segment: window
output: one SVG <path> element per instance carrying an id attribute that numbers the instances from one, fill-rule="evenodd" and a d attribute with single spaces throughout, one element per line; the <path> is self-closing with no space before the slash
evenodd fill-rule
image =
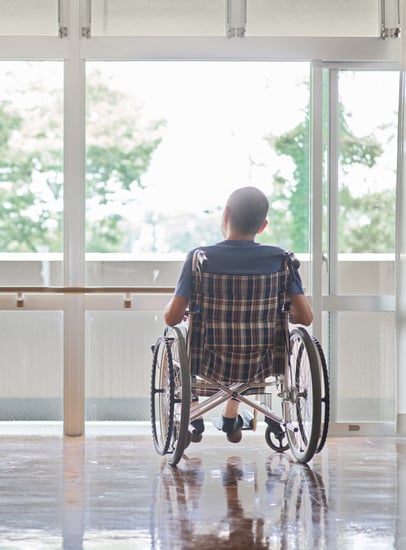
<path id="1" fill-rule="evenodd" d="M 393 268 L 395 245 L 396 176 L 397 160 L 397 108 L 398 74 L 394 72 L 350 71 L 340 71 L 338 81 L 340 102 L 338 128 L 339 133 L 338 212 L 338 247 L 340 262 L 338 289 L 342 294 L 394 294 L 394 275 Z M 357 259 L 357 277 L 351 269 Z"/>
<path id="2" fill-rule="evenodd" d="M 269 232 L 263 238 L 299 252 L 308 252 L 308 225 L 309 183 L 307 174 L 298 181 L 298 172 L 302 173 L 308 161 L 308 137 L 309 65 L 274 63 L 136 62 L 88 63 L 87 118 L 87 251 L 128 253 L 137 256 L 145 254 L 184 254 L 198 243 L 205 244 L 221 239 L 220 226 L 221 213 L 229 193 L 237 187 L 252 185 L 259 187 L 271 198 L 272 216 Z M 294 228 L 297 218 L 301 222 L 305 221 L 300 242 Z M 292 139 L 301 142 L 294 152 L 289 143 Z"/>
<path id="3" fill-rule="evenodd" d="M 4 62 L 0 62 L 0 78 L 2 82 L 0 94 L 0 256 L 2 263 L 0 279 L 3 285 L 17 284 L 40 285 L 61 284 L 60 254 L 62 250 L 63 184 L 62 146 L 63 134 L 63 107 L 62 100 L 63 68 L 60 62 Z"/>
<path id="4" fill-rule="evenodd" d="M 195 246 L 221 240 L 220 224 L 222 211 L 227 197 L 234 188 L 249 185 L 260 187 L 271 199 L 272 208 L 269 227 L 262 239 L 289 247 L 301 243 L 298 252 L 307 252 L 309 245 L 309 178 L 302 173 L 308 162 L 309 64 L 208 62 L 88 62 L 87 67 L 87 285 L 174 286 L 187 250 Z M 150 346 L 163 329 L 162 306 L 156 308 L 149 297 L 147 311 L 137 312 L 88 311 L 86 321 L 86 373 L 87 419 L 149 419 L 148 376 L 145 366 L 151 364 Z M 295 228 L 304 222 L 300 234 Z M 292 140 L 299 145 L 292 150 Z"/>

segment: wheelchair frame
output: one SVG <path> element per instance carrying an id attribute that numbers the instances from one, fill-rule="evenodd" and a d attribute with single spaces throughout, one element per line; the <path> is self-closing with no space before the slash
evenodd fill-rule
<path id="1" fill-rule="evenodd" d="M 193 430 L 192 422 L 232 397 L 253 409 L 255 417 L 259 413 L 264 414 L 266 424 L 265 439 L 268 445 L 277 452 L 283 452 L 289 449 L 296 460 L 301 463 L 306 463 L 322 450 L 328 433 L 329 413 L 329 386 L 326 360 L 320 342 L 302 326 L 295 326 L 289 330 L 284 374 L 273 375 L 263 382 L 238 382 L 227 384 L 211 381 L 199 373 L 198 379 L 192 378 L 189 366 L 188 351 L 190 333 L 183 324 L 172 327 L 166 327 L 164 335 L 158 338 L 154 346 L 151 379 L 151 419 L 153 440 L 157 452 L 162 455 L 169 455 L 168 462 L 174 467 L 181 459 L 190 442 L 190 434 Z M 191 407 L 191 396 L 200 390 L 211 390 L 216 392 Z M 281 412 L 277 414 L 272 406 L 273 393 L 266 393 L 272 387 L 276 387 L 276 394 L 281 406 Z M 251 388 L 262 389 L 264 393 L 258 393 L 256 397 L 242 394 Z M 197 262 L 205 262 L 205 257 L 197 257 Z"/>

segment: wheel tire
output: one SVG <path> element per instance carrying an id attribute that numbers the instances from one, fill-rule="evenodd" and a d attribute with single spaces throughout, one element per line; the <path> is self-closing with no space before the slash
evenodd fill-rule
<path id="1" fill-rule="evenodd" d="M 184 454 L 184 451 L 190 443 L 189 428 L 191 397 L 191 378 L 189 366 L 185 339 L 180 330 L 176 327 L 170 328 L 174 333 L 174 337 L 171 344 L 174 385 L 174 394 L 173 433 L 171 449 L 172 455 L 168 461 L 171 466 L 176 466 Z"/>
<path id="2" fill-rule="evenodd" d="M 285 395 L 283 406 L 285 419 L 292 427 L 286 426 L 287 437 L 292 454 L 298 462 L 305 463 L 312 459 L 317 449 L 320 436 L 321 424 L 321 367 L 318 352 L 308 332 L 303 327 L 295 327 L 290 334 L 290 360 L 285 373 Z"/>
<path id="3" fill-rule="evenodd" d="M 329 425 L 330 413 L 330 393 L 329 376 L 327 364 L 322 346 L 316 337 L 312 336 L 312 339 L 317 349 L 319 356 L 321 366 L 322 378 L 322 386 L 321 384 L 322 395 L 321 399 L 322 405 L 322 412 L 321 416 L 322 426 L 321 434 L 316 453 L 319 453 L 323 448 L 327 438 Z"/>
<path id="4" fill-rule="evenodd" d="M 167 338 L 159 337 L 154 347 L 151 378 L 151 420 L 153 441 L 157 452 L 161 455 L 165 455 L 168 451 L 171 443 L 173 428 L 174 398 L 174 381 L 171 348 Z"/>

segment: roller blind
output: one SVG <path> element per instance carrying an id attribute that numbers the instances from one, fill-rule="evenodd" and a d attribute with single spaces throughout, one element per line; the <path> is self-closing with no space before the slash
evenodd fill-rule
<path id="1" fill-rule="evenodd" d="M 0 36 L 14 35 L 39 36 L 58 36 L 58 0 L 0 0 Z"/>
<path id="2" fill-rule="evenodd" d="M 117 36 L 131 35 L 168 36 L 224 36 L 226 25 L 226 0 L 91 0 L 92 24 L 92 35 Z M 379 36 L 380 26 L 379 2 L 375 0 L 247 0 L 247 17 L 246 36 Z"/>

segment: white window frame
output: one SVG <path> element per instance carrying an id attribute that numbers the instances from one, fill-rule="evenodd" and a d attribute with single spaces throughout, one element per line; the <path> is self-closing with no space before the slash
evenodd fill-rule
<path id="1" fill-rule="evenodd" d="M 334 302 L 323 300 L 321 289 L 322 266 L 321 245 L 321 90 L 321 72 L 324 66 L 340 61 L 347 64 L 364 62 L 378 68 L 399 67 L 400 41 L 393 39 L 383 40 L 376 38 L 326 38 L 246 37 L 242 39 L 229 39 L 221 37 L 92 37 L 82 32 L 84 1 L 72 0 L 64 6 L 64 24 L 67 28 L 67 37 L 0 37 L 0 60 L 64 60 L 64 185 L 64 286 L 83 287 L 85 276 L 85 62 L 96 60 L 172 60 L 304 61 L 313 62 L 312 79 L 312 153 L 314 200 L 312 211 L 312 297 L 315 311 L 314 334 L 321 336 L 322 310 L 335 308 Z M 64 434 L 73 436 L 84 434 L 85 414 L 84 367 L 85 363 L 84 316 L 85 309 L 123 309 L 122 298 L 115 296 L 67 294 L 61 299 L 44 293 L 36 296 L 32 304 L 37 309 L 64 309 Z M 0 309 L 10 309 L 10 298 L 0 295 Z M 140 297 L 136 307 L 150 309 L 149 298 Z M 166 303 L 167 296 L 154 300 L 154 306 Z M 365 306 L 375 309 L 375 302 Z"/>

